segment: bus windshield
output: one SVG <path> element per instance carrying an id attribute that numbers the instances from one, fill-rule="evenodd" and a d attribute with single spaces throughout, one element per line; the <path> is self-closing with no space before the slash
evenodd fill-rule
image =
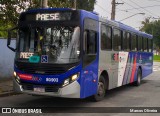
<path id="1" fill-rule="evenodd" d="M 54 26 L 52 27 L 33 27 L 35 28 L 29 27 L 21 27 L 19 30 L 19 39 L 18 50 L 16 56 L 17 59 L 27 61 L 26 59 L 29 59 L 29 57 L 24 57 L 26 56 L 22 55 L 26 53 L 31 54 L 31 56 L 36 55 L 41 57 L 42 55 L 46 55 L 48 58 L 48 63 L 59 63 L 57 64 L 64 63 L 72 63 L 77 62 L 79 61 L 80 49 L 80 27 L 60 26 Z"/>

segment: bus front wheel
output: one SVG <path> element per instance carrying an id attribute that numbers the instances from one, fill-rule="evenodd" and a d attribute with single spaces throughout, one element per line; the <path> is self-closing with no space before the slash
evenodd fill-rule
<path id="1" fill-rule="evenodd" d="M 97 94 L 93 95 L 92 97 L 93 101 L 100 101 L 104 99 L 106 92 L 106 86 L 105 88 L 106 85 L 105 80 L 103 76 L 100 76 L 100 78 L 98 84 L 98 89 Z"/>

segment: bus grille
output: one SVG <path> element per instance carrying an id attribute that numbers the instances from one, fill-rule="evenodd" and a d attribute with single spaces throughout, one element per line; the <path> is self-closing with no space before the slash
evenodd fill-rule
<path id="1" fill-rule="evenodd" d="M 47 75 L 60 74 L 64 73 L 70 68 L 68 67 L 63 67 L 58 65 L 50 64 L 40 64 L 26 63 L 23 62 L 23 63 L 16 62 L 15 64 L 18 69 L 26 73 L 33 74 L 43 74 Z"/>
<path id="2" fill-rule="evenodd" d="M 59 88 L 61 88 L 61 86 L 55 85 L 50 86 L 52 85 L 41 85 L 27 84 L 22 84 L 22 88 L 25 90 L 35 91 L 34 90 L 34 86 L 44 87 L 45 88 L 45 92 L 58 92 Z"/>

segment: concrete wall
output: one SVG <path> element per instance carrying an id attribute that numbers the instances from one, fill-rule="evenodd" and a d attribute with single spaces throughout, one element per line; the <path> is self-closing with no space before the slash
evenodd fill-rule
<path id="1" fill-rule="evenodd" d="M 7 46 L 7 39 L 0 39 L 0 78 L 11 78 L 9 77 L 13 76 L 14 61 L 15 56 L 15 52 L 11 51 Z M 14 40 L 11 41 L 11 46 L 15 47 L 16 41 Z"/>

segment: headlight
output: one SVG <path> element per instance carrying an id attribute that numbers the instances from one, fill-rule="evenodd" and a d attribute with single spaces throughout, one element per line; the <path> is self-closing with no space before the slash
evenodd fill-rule
<path id="1" fill-rule="evenodd" d="M 79 74 L 75 74 L 71 77 L 71 81 L 75 81 L 79 76 Z"/>
<path id="2" fill-rule="evenodd" d="M 14 73 L 14 77 L 18 76 L 17 75 L 15 71 Z"/>
<path id="3" fill-rule="evenodd" d="M 78 79 L 79 75 L 79 73 L 72 75 L 71 77 L 66 79 L 65 81 L 64 79 L 63 87 L 73 82 Z"/>

